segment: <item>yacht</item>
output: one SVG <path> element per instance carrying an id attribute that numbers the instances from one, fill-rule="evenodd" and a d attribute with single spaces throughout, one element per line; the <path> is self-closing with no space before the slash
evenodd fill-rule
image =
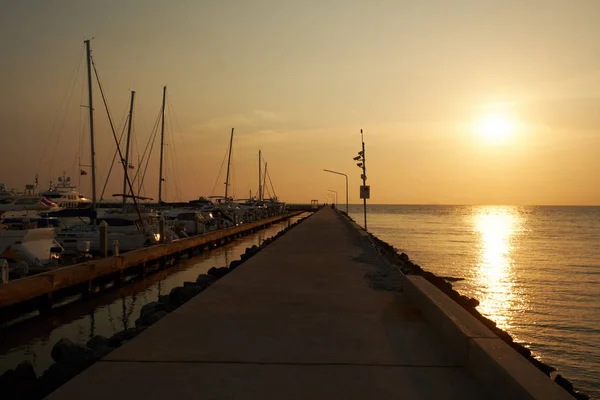
<path id="1" fill-rule="evenodd" d="M 90 199 L 86 198 L 78 192 L 76 187 L 71 182 L 71 178 L 64 173 L 61 177 L 58 177 L 58 183 L 53 185 L 51 181 L 50 187 L 47 191 L 40 192 L 40 195 L 56 203 L 60 208 L 69 209 L 73 209 L 90 208 L 92 202 Z"/>

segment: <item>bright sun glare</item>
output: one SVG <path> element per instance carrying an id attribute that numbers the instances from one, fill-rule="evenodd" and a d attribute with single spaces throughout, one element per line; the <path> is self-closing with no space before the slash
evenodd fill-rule
<path id="1" fill-rule="evenodd" d="M 476 130 L 477 134 L 487 141 L 493 143 L 498 143 L 503 141 L 515 132 L 515 123 L 508 116 L 498 113 L 486 115 L 480 118 L 476 126 Z"/>

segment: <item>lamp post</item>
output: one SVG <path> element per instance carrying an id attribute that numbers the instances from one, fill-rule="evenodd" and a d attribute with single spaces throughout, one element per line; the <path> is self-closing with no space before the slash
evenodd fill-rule
<path id="1" fill-rule="evenodd" d="M 326 169 L 323 169 L 323 171 L 335 174 L 344 176 L 346 181 L 346 214 L 348 214 L 348 177 L 346 174 L 339 172 Z"/>
<path id="2" fill-rule="evenodd" d="M 362 150 L 358 152 L 358 156 L 354 157 L 354 161 L 358 161 L 357 166 L 362 169 L 361 179 L 363 180 L 363 184 L 360 189 L 360 196 L 363 200 L 364 220 L 364 227 L 367 231 L 367 215 L 366 202 L 369 197 L 370 199 L 370 187 L 366 185 L 366 178 L 367 180 L 366 171 L 366 166 L 365 145 L 363 135 L 363 131 L 364 130 L 360 129 L 361 134 Z"/>
<path id="3" fill-rule="evenodd" d="M 328 189 L 328 191 L 335 193 L 335 203 L 338 204 L 338 192 L 334 190 Z"/>

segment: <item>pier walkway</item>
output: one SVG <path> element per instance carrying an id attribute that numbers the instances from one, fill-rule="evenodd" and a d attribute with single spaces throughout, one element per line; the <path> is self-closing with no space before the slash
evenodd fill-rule
<path id="1" fill-rule="evenodd" d="M 232 398 L 265 399 L 312 398 L 359 399 L 369 398 L 436 399 L 484 399 L 492 395 L 450 353 L 441 338 L 402 292 L 375 289 L 366 276 L 387 267 L 379 257 L 367 237 L 336 211 L 325 208 L 313 215 L 206 290 L 51 394 L 49 399 L 62 399 L 203 398 Z"/>

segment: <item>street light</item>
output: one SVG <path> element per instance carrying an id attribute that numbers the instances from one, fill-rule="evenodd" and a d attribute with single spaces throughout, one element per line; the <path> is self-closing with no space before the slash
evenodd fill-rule
<path id="1" fill-rule="evenodd" d="M 335 202 L 337 206 L 338 203 L 338 192 L 334 190 L 328 189 L 328 191 L 335 193 Z"/>
<path id="2" fill-rule="evenodd" d="M 346 214 L 348 214 L 348 177 L 347 175 L 343 173 L 330 170 L 327 169 L 323 169 L 323 171 L 344 176 L 346 180 Z"/>
<path id="3" fill-rule="evenodd" d="M 361 128 L 361 134 L 362 150 L 358 152 L 357 156 L 353 158 L 356 161 L 358 161 L 357 166 L 362 169 L 361 179 L 363 180 L 363 184 L 361 187 L 360 196 L 363 200 L 364 216 L 364 227 L 367 231 L 367 217 L 366 202 L 370 195 L 370 187 L 366 185 L 366 178 L 367 180 L 366 172 L 366 168 L 365 145 L 363 135 L 363 131 Z"/>

